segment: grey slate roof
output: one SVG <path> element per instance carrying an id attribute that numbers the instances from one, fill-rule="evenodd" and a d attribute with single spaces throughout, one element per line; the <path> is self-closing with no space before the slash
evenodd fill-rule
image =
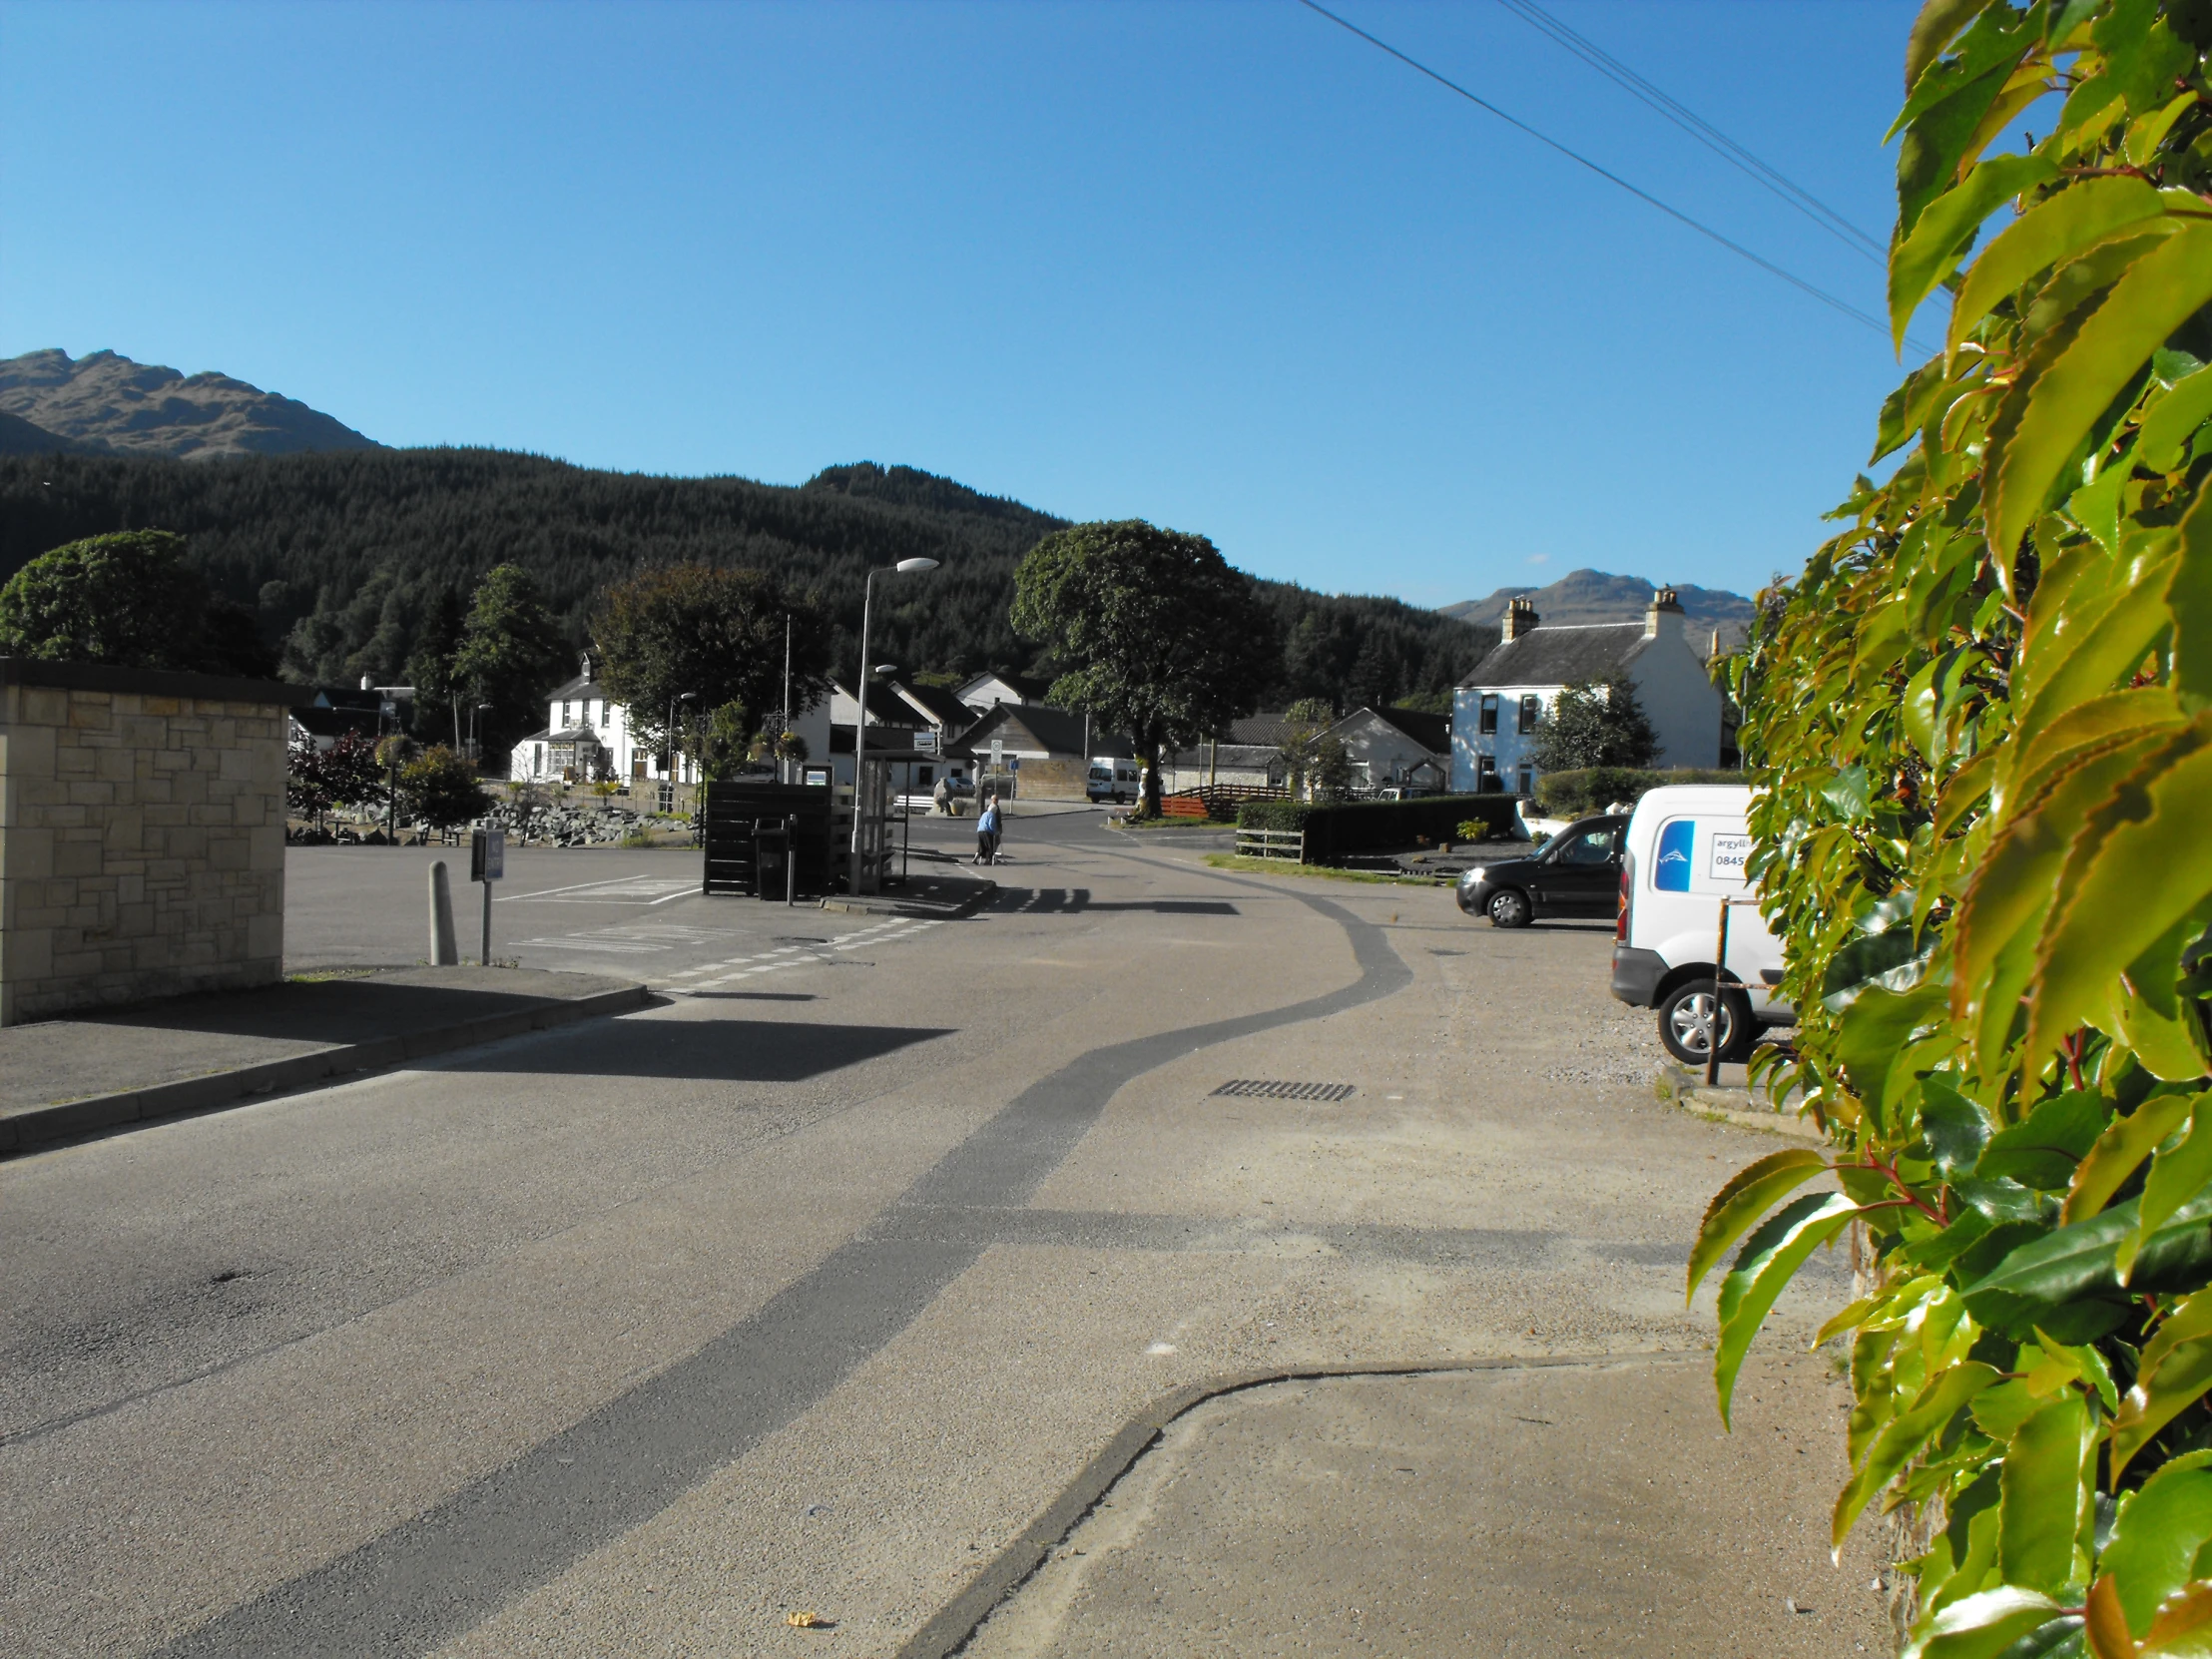
<path id="1" fill-rule="evenodd" d="M 1392 727 L 1432 754 L 1447 754 L 1450 748 L 1450 719 L 1445 715 L 1393 707 L 1377 708 L 1371 707 L 1354 713 L 1367 713 Z"/>
<path id="2" fill-rule="evenodd" d="M 1243 745 L 1262 745 L 1277 749 L 1291 741 L 1294 730 L 1293 724 L 1284 713 L 1259 713 L 1232 722 L 1228 731 L 1223 734 L 1223 741 Z"/>
<path id="3" fill-rule="evenodd" d="M 1009 748 L 1023 748 L 1016 733 L 1025 732 L 1035 739 L 1037 746 L 1052 754 L 1084 757 L 1085 717 L 1080 713 L 1037 704 L 1000 705 L 984 716 L 957 742 L 947 746 L 948 757 L 987 757 L 991 735 L 1004 732 Z M 1090 731 L 1091 755 L 1131 755 L 1134 747 L 1124 735 L 1109 732 L 1093 723 Z"/>
<path id="4" fill-rule="evenodd" d="M 1641 621 L 1616 624 L 1540 626 L 1515 639 L 1501 643 L 1458 683 L 1463 688 L 1558 686 L 1602 678 L 1612 671 L 1628 667 L 1651 642 Z"/>
<path id="5" fill-rule="evenodd" d="M 943 687 L 919 685 L 900 682 L 900 689 L 907 698 L 927 710 L 930 716 L 944 731 L 957 733 L 975 721 L 976 714 L 951 691 Z"/>

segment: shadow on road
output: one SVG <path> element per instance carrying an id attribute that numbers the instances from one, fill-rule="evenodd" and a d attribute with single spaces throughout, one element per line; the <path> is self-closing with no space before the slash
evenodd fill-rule
<path id="1" fill-rule="evenodd" d="M 1096 911 L 1136 911 L 1165 914 L 1241 915 L 1235 903 L 1213 899 L 1164 899 L 1093 902 L 1089 888 L 1031 888 L 1001 885 L 989 908 L 1001 912 L 1019 910 L 1025 913 Z"/>
<path id="2" fill-rule="evenodd" d="M 950 1034 L 952 1028 L 898 1027 L 736 1019 L 693 1021 L 619 1021 L 592 1027 L 587 1039 L 530 1045 L 518 1051 L 486 1054 L 451 1064 L 450 1070 L 497 1072 L 540 1071 L 559 1074 L 749 1082 L 794 1082 L 813 1078 Z"/>

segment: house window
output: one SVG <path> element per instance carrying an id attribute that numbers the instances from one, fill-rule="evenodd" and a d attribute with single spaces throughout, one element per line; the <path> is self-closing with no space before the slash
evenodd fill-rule
<path id="1" fill-rule="evenodd" d="M 569 728 L 572 716 L 572 703 L 565 699 L 561 705 L 560 727 L 565 730 Z"/>
<path id="2" fill-rule="evenodd" d="M 925 789 L 931 786 L 934 781 L 934 768 L 930 766 L 921 766 L 916 771 L 916 782 L 918 786 Z"/>
<path id="3" fill-rule="evenodd" d="M 1479 706 L 1478 735 L 1494 735 L 1497 730 L 1498 708 L 1499 700 L 1497 694 L 1482 694 Z"/>
<path id="4" fill-rule="evenodd" d="M 533 777 L 542 776 L 544 772 L 545 762 L 545 744 L 533 744 L 533 757 L 531 771 Z"/>
<path id="5" fill-rule="evenodd" d="M 1541 707 L 1540 700 L 1535 694 L 1521 696 L 1518 706 L 1518 733 L 1525 735 L 1535 731 L 1539 722 Z"/>
<path id="6" fill-rule="evenodd" d="M 1534 771 L 1532 766 L 1524 764 L 1519 767 L 1517 775 L 1517 794 L 1528 795 L 1533 793 Z"/>
<path id="7" fill-rule="evenodd" d="M 1477 773 L 1476 788 L 1478 793 L 1494 793 L 1500 788 L 1495 758 L 1487 755 L 1477 757 Z"/>
<path id="8" fill-rule="evenodd" d="M 647 764 L 644 758 L 638 757 L 632 760 L 632 781 L 645 781 L 647 777 Z"/>

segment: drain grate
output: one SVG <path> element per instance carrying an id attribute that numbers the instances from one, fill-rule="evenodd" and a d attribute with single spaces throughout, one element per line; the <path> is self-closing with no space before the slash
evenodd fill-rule
<path id="1" fill-rule="evenodd" d="M 1341 1101 L 1355 1094 L 1355 1086 L 1348 1083 L 1334 1083 L 1280 1080 L 1233 1079 L 1212 1091 L 1213 1096 L 1250 1097 L 1297 1100 Z"/>

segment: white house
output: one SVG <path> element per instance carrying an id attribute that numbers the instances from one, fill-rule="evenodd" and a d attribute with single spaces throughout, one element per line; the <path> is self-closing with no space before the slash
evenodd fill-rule
<path id="1" fill-rule="evenodd" d="M 980 716 L 999 704 L 1016 705 L 1043 704 L 1046 687 L 1044 682 L 1024 676 L 986 672 L 975 676 L 957 688 L 953 694 L 959 702 Z"/>
<path id="2" fill-rule="evenodd" d="M 593 658 L 587 652 L 581 659 L 582 672 L 549 694 L 547 727 L 519 741 L 510 753 L 509 780 L 586 782 L 603 777 L 625 784 L 660 781 L 690 784 L 695 781 L 695 764 L 689 756 L 676 756 L 673 780 L 663 754 L 634 743 L 627 710 L 595 679 Z"/>
<path id="3" fill-rule="evenodd" d="M 1721 764 L 1725 699 L 1684 637 L 1682 609 L 1672 588 L 1656 590 L 1643 622 L 1542 627 L 1529 601 L 1513 599 L 1503 620 L 1501 643 L 1456 687 L 1451 728 L 1451 784 L 1454 791 L 1531 790 L 1538 774 L 1532 754 L 1535 735 L 1565 686 L 1621 673 L 1631 682 L 1657 739 L 1656 767 L 1714 768 Z"/>
<path id="4" fill-rule="evenodd" d="M 1368 707 L 1354 711 L 1329 728 L 1325 735 L 1343 745 L 1351 765 L 1353 786 L 1363 789 L 1380 789 L 1392 786 L 1441 792 L 1449 775 L 1450 721 L 1448 716 L 1392 707 Z"/>

